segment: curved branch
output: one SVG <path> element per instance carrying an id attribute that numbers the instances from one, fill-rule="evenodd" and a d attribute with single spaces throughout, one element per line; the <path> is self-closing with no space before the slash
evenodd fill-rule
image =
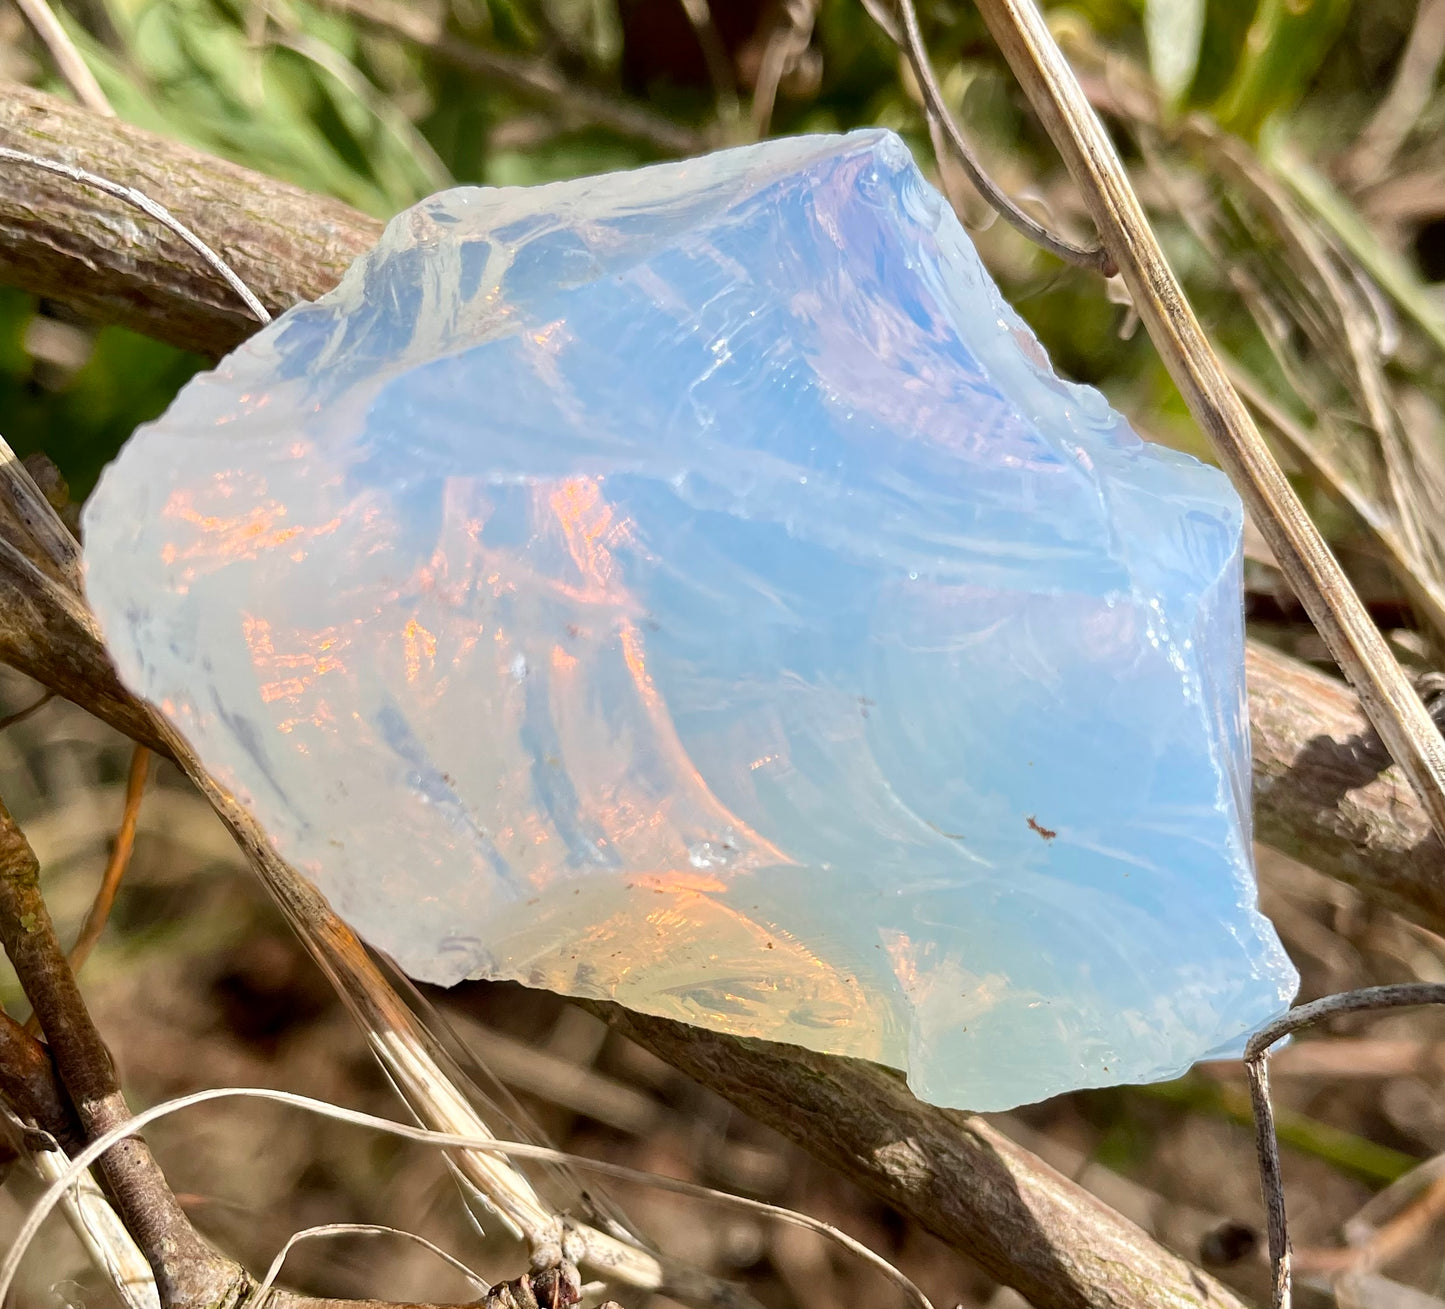
<path id="1" fill-rule="evenodd" d="M 236 273 L 273 315 L 334 286 L 348 264 L 376 241 L 382 225 L 352 209 L 30 89 L 13 85 L 0 88 L 0 145 L 83 169 L 145 193 L 208 244 Z M 257 329 L 255 321 L 234 294 L 183 241 L 113 197 L 28 167 L 0 168 L 0 281 L 71 305 L 102 322 L 120 324 L 184 348 L 219 357 Z"/>
<path id="2" fill-rule="evenodd" d="M 600 1003 L 586 1004 L 618 1030 L 905 1213 L 1035 1304 L 1053 1309 L 1242 1309 L 1242 1300 L 1220 1282 L 1158 1244 L 1142 1230 L 974 1114 L 936 1108 L 913 1098 L 900 1074 L 860 1060 L 826 1056 L 792 1046 L 734 1037 Z"/>
<path id="3" fill-rule="evenodd" d="M 913 0 L 895 0 L 903 22 L 901 32 L 893 24 L 884 22 L 876 6 L 868 4 L 869 11 L 906 55 L 919 86 L 926 112 L 938 127 L 974 187 L 995 212 L 1024 237 L 1069 264 L 1109 277 L 1118 272 L 1111 255 L 1102 245 L 1083 246 L 1053 232 L 1020 208 L 985 170 L 946 103 L 924 43 Z"/>

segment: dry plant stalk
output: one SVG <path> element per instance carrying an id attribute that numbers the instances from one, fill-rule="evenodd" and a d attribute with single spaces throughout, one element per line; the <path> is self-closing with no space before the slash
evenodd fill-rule
<path id="1" fill-rule="evenodd" d="M 80 102 L 93 112 L 106 116 L 114 116 L 114 111 L 99 84 L 65 28 L 58 19 L 46 0 L 15 0 L 16 6 L 54 60 L 57 70 Z"/>
<path id="2" fill-rule="evenodd" d="M 0 939 L 44 1031 L 59 1074 L 86 1136 L 94 1138 L 130 1120 L 110 1056 L 88 1013 L 51 922 L 40 890 L 38 861 L 11 816 L 0 801 Z M 97 1165 L 136 1242 L 149 1257 L 163 1305 L 209 1304 L 233 1279 L 220 1257 L 194 1232 L 144 1142 L 133 1138 L 117 1144 Z"/>
<path id="3" fill-rule="evenodd" d="M 95 896 L 78 936 L 69 953 L 71 968 L 78 973 L 102 935 L 133 851 L 137 825 L 152 753 L 143 745 L 136 744 L 133 748 L 127 780 L 123 815 L 113 848 Z"/>
<path id="4" fill-rule="evenodd" d="M 1287 579 L 1359 697 L 1386 746 L 1416 790 L 1437 834 L 1445 838 L 1445 742 L 1282 472 L 1211 347 L 1162 252 L 1110 140 L 1048 28 L 1034 0 L 980 0 L 977 7 L 1081 191 L 1103 241 L 1128 286 L 1135 307 L 1170 374 L 1266 538 Z"/>
<path id="5" fill-rule="evenodd" d="M 1405 1007 L 1445 1004 L 1445 983 L 1407 983 L 1366 988 L 1327 997 L 1295 1007 L 1254 1034 L 1246 1045 L 1245 1064 L 1255 1121 L 1256 1144 L 1267 1217 L 1267 1232 L 1272 1271 L 1272 1309 L 1291 1309 L 1292 1267 L 1278 1144 L 1269 1089 L 1268 1056 L 1272 1047 L 1289 1035 L 1315 1023 L 1339 1015 Z"/>

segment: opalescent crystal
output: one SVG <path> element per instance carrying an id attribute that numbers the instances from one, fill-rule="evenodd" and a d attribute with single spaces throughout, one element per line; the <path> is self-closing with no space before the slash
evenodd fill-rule
<path id="1" fill-rule="evenodd" d="M 1001 299 L 958 223 L 891 133 L 786 139 L 691 161 L 531 189 L 455 189 L 403 213 L 332 294 L 292 310 L 184 391 L 161 420 L 139 431 L 104 477 L 85 515 L 87 586 L 125 681 L 162 708 L 343 916 L 415 978 L 499 977 L 905 1068 L 917 1093 L 938 1103 L 993 1110 L 1072 1088 L 1171 1076 L 1282 1010 L 1296 979 L 1257 903 L 1250 862 L 1249 767 L 1243 700 L 1239 501 L 1218 471 L 1138 439 L 1097 393 L 1056 379 L 1033 336 Z"/>

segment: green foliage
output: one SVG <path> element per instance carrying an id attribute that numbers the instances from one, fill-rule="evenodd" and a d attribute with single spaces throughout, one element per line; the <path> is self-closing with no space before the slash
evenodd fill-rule
<path id="1" fill-rule="evenodd" d="M 1206 0 L 1205 15 L 1193 77 L 1193 82 L 1189 89 L 1189 102 L 1195 106 L 1209 105 L 1221 95 L 1232 78 L 1242 56 L 1245 41 L 1254 17 L 1255 0 Z"/>
<path id="2" fill-rule="evenodd" d="M 1223 127 L 1252 139 L 1271 115 L 1294 104 L 1318 69 L 1341 30 L 1351 8 L 1351 0 L 1262 0 L 1243 39 L 1230 81 L 1213 108 Z"/>

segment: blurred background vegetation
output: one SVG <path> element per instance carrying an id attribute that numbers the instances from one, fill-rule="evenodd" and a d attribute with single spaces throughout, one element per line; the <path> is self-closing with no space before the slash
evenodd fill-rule
<path id="1" fill-rule="evenodd" d="M 1146 436 L 1209 456 L 1117 284 L 1062 265 L 996 220 L 947 156 L 937 157 L 910 67 L 859 0 L 56 0 L 54 10 L 122 118 L 384 217 L 449 184 L 525 185 L 783 134 L 883 125 L 900 132 L 964 217 L 996 278 L 1065 374 L 1101 387 Z M 1445 0 L 1082 0 L 1047 12 L 1113 135 L 1206 328 L 1399 655 L 1420 670 L 1436 664 L 1445 627 L 1445 133 Z M 200 802 L 171 769 L 158 770 L 112 930 L 84 980 L 137 1104 L 206 1083 L 275 1083 L 388 1113 L 392 1102 L 357 1037 Z M 1011 1305 L 977 1270 L 554 998 L 478 986 L 453 1002 L 475 1040 L 559 1140 L 821 1213 L 887 1250 L 942 1303 Z M 1445 1170 L 1445 1023 L 1435 1014 L 1337 1026 L 1280 1061 L 1281 1128 L 1306 1291 L 1358 1309 L 1445 1309 L 1438 1212 L 1382 1285 L 1342 1292 L 1316 1251 L 1389 1218 Z M 1004 1127 L 1173 1245 L 1263 1297 L 1259 1206 L 1239 1071 L 1220 1065 L 1167 1086 L 1072 1095 L 1007 1117 Z M 155 1132 L 164 1161 L 227 1248 L 262 1265 L 288 1232 L 315 1220 L 437 1210 L 447 1181 L 256 1108 Z M 0 429 L 22 455 L 43 450 L 82 498 L 120 443 L 209 361 L 0 289 Z M 0 787 L 42 854 L 58 919 L 78 926 L 117 819 L 128 748 L 93 719 L 58 703 L 0 736 Z M 945 97 L 995 178 L 1037 217 L 1081 240 L 1091 235 L 1083 207 L 970 3 L 919 0 L 920 20 Z M 1261 893 L 1313 995 L 1388 981 L 1445 980 L 1445 944 L 1306 868 L 1264 855 Z M 634 1203 L 649 1232 L 744 1279 L 763 1302 L 854 1307 L 858 1284 L 807 1241 L 740 1222 L 702 1223 L 643 1197 Z M 1247 538 L 1250 631 L 1323 664 L 1323 652 L 1256 535 Z M 399 1261 L 332 1252 L 295 1275 L 330 1293 L 385 1294 L 402 1281 Z M 69 94 L 18 10 L 0 0 L 0 76 Z M 7 673 L 0 685 L 5 710 L 33 697 Z"/>

